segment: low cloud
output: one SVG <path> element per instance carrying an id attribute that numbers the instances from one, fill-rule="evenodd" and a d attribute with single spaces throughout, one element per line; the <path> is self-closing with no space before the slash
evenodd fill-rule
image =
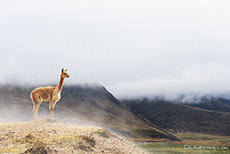
<path id="1" fill-rule="evenodd" d="M 122 82 L 110 85 L 109 87 L 113 92 L 117 96 L 121 98 L 128 97 L 142 97 L 147 96 L 152 97 L 158 95 L 163 95 L 166 97 L 176 97 L 180 94 L 200 93 L 203 94 L 219 94 L 223 93 L 230 92 L 230 87 L 229 89 L 230 82 L 229 77 L 230 79 L 230 71 L 226 71 L 228 66 L 214 65 L 206 68 L 197 67 L 186 69 L 178 69 L 178 77 L 164 77 L 160 78 L 144 79 L 132 82 Z"/>
<path id="2" fill-rule="evenodd" d="M 98 83 L 103 85 L 108 88 L 111 92 L 120 97 L 129 96 L 149 95 L 161 93 L 174 93 L 195 91 L 214 92 L 229 91 L 228 87 L 230 70 L 227 66 L 230 66 L 230 53 L 229 38 L 230 34 L 229 9 L 229 1 L 212 1 L 206 0 L 201 2 L 198 0 L 187 2 L 181 0 L 171 1 L 169 0 L 157 1 L 148 0 L 144 2 L 127 0 L 123 1 L 107 1 L 103 0 L 95 1 L 90 0 L 82 1 L 72 1 L 64 2 L 59 0 L 51 1 L 35 1 L 23 0 L 19 2 L 15 0 L 2 0 L 0 3 L 0 84 L 9 83 L 34 84 L 48 85 L 58 83 L 61 68 L 68 68 L 70 78 L 64 84 L 91 83 Z"/>

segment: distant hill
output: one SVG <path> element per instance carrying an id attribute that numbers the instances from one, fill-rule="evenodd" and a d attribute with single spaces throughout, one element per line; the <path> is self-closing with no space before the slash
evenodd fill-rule
<path id="1" fill-rule="evenodd" d="M 203 100 L 202 102 L 196 103 L 194 103 L 186 104 L 194 107 L 203 108 L 201 109 L 206 109 L 216 111 L 226 112 L 230 112 L 230 102 L 229 100 L 218 98 L 220 99 L 215 98 L 211 98 L 213 99 L 209 101 Z"/>
<path id="2" fill-rule="evenodd" d="M 200 108 L 205 109 L 216 111 L 226 112 L 230 112 L 230 100 L 229 100 L 222 98 L 216 97 L 209 95 L 205 95 L 201 96 L 197 95 L 185 95 L 180 97 L 175 101 L 178 103 L 186 104 L 187 105 Z"/>
<path id="3" fill-rule="evenodd" d="M 230 113 L 210 110 L 198 108 L 183 104 L 178 104 L 167 101 L 159 101 L 153 100 L 143 99 L 141 100 L 125 100 L 121 102 L 123 102 L 138 114 L 149 120 L 155 124 L 162 128 L 169 129 L 184 130 L 203 133 L 216 134 L 221 135 L 225 135 L 230 136 Z"/>
<path id="4" fill-rule="evenodd" d="M 55 108 L 54 115 L 57 120 L 68 121 L 74 123 L 80 123 L 99 126 L 108 129 L 113 132 L 135 140 L 151 140 L 162 139 L 177 140 L 177 138 L 163 130 L 144 118 L 136 114 L 130 110 L 127 106 L 116 99 L 112 94 L 107 91 L 105 87 L 98 85 L 75 85 L 73 86 L 64 86 L 62 93 L 62 98 L 57 104 Z M 34 119 L 32 108 L 32 102 L 29 97 L 31 90 L 35 87 L 29 87 L 15 86 L 5 85 L 0 87 L 0 121 L 33 121 Z M 47 102 L 43 102 L 40 107 L 38 114 L 39 119 L 49 117 L 49 109 Z"/>

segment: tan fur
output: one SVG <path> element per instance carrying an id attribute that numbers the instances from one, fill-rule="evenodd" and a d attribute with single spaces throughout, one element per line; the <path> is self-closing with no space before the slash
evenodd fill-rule
<path id="1" fill-rule="evenodd" d="M 35 89 L 31 92 L 30 96 L 33 102 L 33 109 L 34 115 L 36 120 L 38 120 L 37 113 L 40 105 L 42 101 L 49 101 L 50 117 L 51 118 L 53 119 L 54 118 L 53 111 L 54 113 L 54 108 L 56 104 L 56 102 L 60 100 L 61 96 L 61 92 L 63 85 L 64 80 L 65 78 L 69 78 L 69 74 L 67 72 L 67 68 L 66 70 L 62 69 L 59 84 L 58 83 L 57 87 L 50 87 L 52 86 L 46 87 L 40 87 Z"/>

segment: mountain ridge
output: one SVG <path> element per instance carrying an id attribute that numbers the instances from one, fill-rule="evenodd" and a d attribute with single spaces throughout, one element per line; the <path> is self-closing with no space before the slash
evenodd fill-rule
<path id="1" fill-rule="evenodd" d="M 63 87 L 61 100 L 55 105 L 54 115 L 57 120 L 73 122 L 74 123 L 86 123 L 103 127 L 123 136 L 135 140 L 144 139 L 151 140 L 160 139 L 175 140 L 179 140 L 174 136 L 167 132 L 152 124 L 147 120 L 135 114 L 124 104 L 115 98 L 105 87 L 101 86 L 91 86 L 93 87 L 82 85 L 72 85 Z M 29 97 L 30 92 L 34 87 L 6 86 L 2 86 L 0 89 L 0 120 L 25 121 L 33 121 L 34 119 L 32 109 L 32 102 Z M 49 117 L 49 109 L 47 102 L 43 102 L 40 107 L 38 114 L 39 119 Z"/>

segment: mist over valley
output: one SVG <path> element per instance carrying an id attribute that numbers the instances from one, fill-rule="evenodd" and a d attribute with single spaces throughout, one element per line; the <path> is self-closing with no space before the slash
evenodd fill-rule
<path id="1" fill-rule="evenodd" d="M 53 0 L 49 1 L 41 0 L 37 1 L 23 0 L 0 0 L 0 140 L 0 153 L 69 153 L 91 154 L 106 153 L 124 154 L 129 153 L 147 153 L 151 154 L 160 153 L 190 153 L 194 154 L 207 153 L 230 153 L 230 68 L 230 47 L 229 43 L 230 29 L 230 6 L 228 0 L 211 1 L 207 0 L 195 0 L 191 1 L 175 0 L 150 0 L 142 1 L 120 0 L 113 1 L 99 0 L 69 1 Z M 37 122 L 33 113 L 33 105 L 30 94 L 33 89 L 45 86 L 34 91 L 32 97 L 34 104 L 38 105 L 41 100 L 47 100 L 58 101 L 56 106 L 43 101 L 38 111 L 38 118 Z M 54 120 L 52 113 L 54 109 Z"/>

